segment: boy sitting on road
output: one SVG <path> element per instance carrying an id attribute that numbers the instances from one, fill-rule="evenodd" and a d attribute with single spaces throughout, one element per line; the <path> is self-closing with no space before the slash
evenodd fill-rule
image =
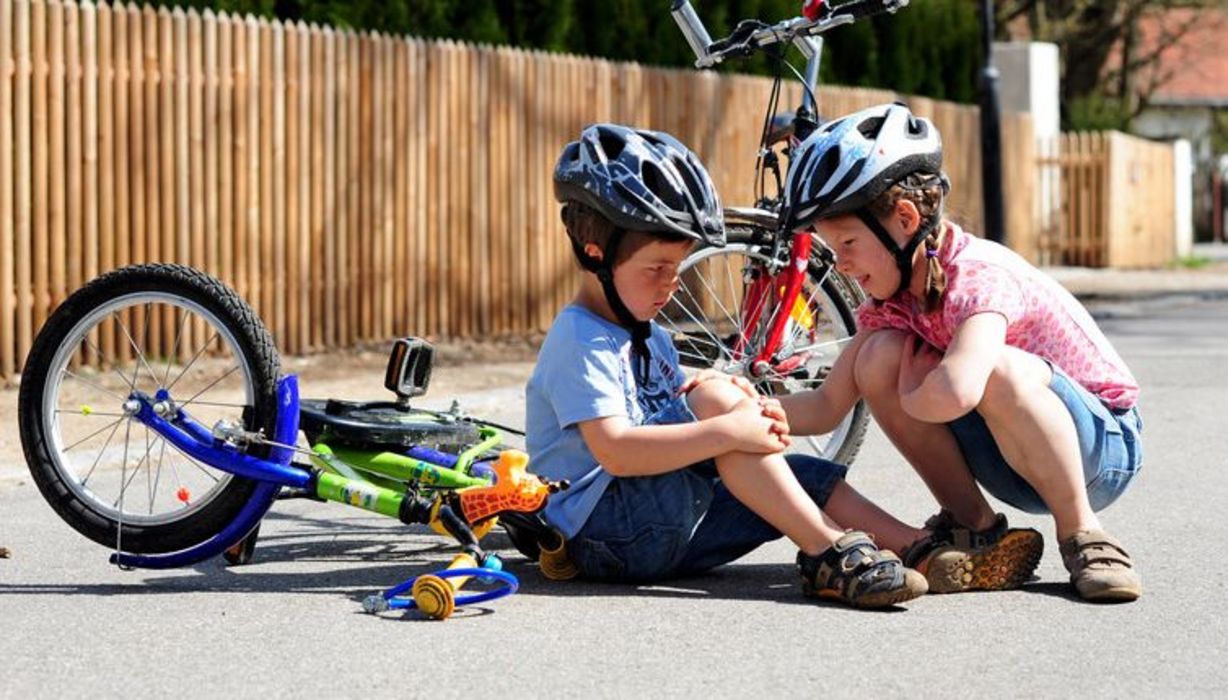
<path id="1" fill-rule="evenodd" d="M 748 383 L 711 372 L 686 383 L 669 336 L 651 321 L 677 290 L 678 268 L 696 243 L 724 245 L 722 209 L 710 178 L 693 153 L 666 134 L 601 123 L 588 128 L 563 150 L 554 174 L 556 196 L 563 204 L 562 217 L 584 274 L 573 302 L 559 312 L 546 338 L 527 388 L 527 445 L 536 472 L 551 479 L 569 479 L 572 487 L 551 497 L 544 516 L 566 539 L 567 550 L 582 577 L 612 581 L 647 581 L 694 574 L 731 561 L 784 534 L 797 545 L 804 592 L 859 607 L 883 607 L 915 598 L 927 591 L 926 580 L 892 554 L 929 534 L 901 523 L 862 497 L 844 481 L 845 467 L 818 458 L 783 454 L 791 439 L 778 402 L 758 396 Z"/>

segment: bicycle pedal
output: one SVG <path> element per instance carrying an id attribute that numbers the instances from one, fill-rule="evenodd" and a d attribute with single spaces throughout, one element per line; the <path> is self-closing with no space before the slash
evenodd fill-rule
<path id="1" fill-rule="evenodd" d="M 397 395 L 399 403 L 407 403 L 410 398 L 425 394 L 429 385 L 434 354 L 434 348 L 430 343 L 420 338 L 408 337 L 394 341 L 385 375 L 385 387 Z"/>

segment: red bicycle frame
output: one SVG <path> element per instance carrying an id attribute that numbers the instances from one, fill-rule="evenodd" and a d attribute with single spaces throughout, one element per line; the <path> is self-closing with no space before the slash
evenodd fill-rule
<path id="1" fill-rule="evenodd" d="M 746 332 L 757 327 L 763 313 L 770 305 L 775 296 L 777 303 L 772 307 L 780 311 L 772 317 L 766 340 L 749 366 L 753 376 L 762 376 L 771 370 L 786 375 L 806 361 L 804 354 L 791 357 L 777 364 L 774 357 L 779 347 L 806 277 L 812 243 L 809 232 L 798 232 L 791 239 L 789 264 L 773 276 L 764 275 L 752 280 L 745 293 L 741 323 L 741 330 L 734 349 L 735 357 L 741 357 L 750 341 Z"/>

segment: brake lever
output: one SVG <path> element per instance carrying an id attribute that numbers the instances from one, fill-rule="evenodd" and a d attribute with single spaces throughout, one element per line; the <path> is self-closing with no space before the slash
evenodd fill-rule
<path id="1" fill-rule="evenodd" d="M 733 31 L 727 37 L 713 41 L 708 50 L 714 54 L 729 55 L 735 53 L 746 55 L 752 52 L 754 48 L 747 44 L 748 40 L 758 31 L 768 26 L 763 21 L 748 19 L 739 22 Z"/>

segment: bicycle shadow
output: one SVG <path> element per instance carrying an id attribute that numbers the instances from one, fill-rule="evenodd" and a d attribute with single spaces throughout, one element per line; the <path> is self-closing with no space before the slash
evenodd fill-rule
<path id="1" fill-rule="evenodd" d="M 132 583 L 0 583 L 0 595 L 108 597 L 142 595 L 176 595 L 188 593 L 303 594 L 346 598 L 355 604 L 354 614 L 362 614 L 362 600 L 411 578 L 445 569 L 459 550 L 455 543 L 422 526 L 400 526 L 382 519 L 366 522 L 356 519 L 340 521 L 291 513 L 270 513 L 250 564 L 230 567 L 220 556 L 185 568 L 162 571 L 134 570 Z M 542 575 L 536 564 L 517 552 L 506 535 L 496 530 L 483 539 L 483 548 L 502 557 L 505 569 L 519 578 L 519 596 L 542 597 L 638 599 L 665 598 L 763 602 L 830 607 L 834 610 L 852 610 L 840 605 L 801 597 L 792 564 L 784 562 L 778 564 L 736 563 L 724 566 L 704 575 L 650 584 L 618 584 L 583 581 L 551 581 Z M 457 608 L 454 618 L 488 615 L 494 608 L 479 605 Z M 393 620 L 427 619 L 416 612 L 392 610 L 378 617 Z M 487 585 L 473 581 L 468 590 L 487 590 Z M 903 611 L 900 606 L 886 611 Z M 285 571 L 287 564 L 297 570 Z"/>

